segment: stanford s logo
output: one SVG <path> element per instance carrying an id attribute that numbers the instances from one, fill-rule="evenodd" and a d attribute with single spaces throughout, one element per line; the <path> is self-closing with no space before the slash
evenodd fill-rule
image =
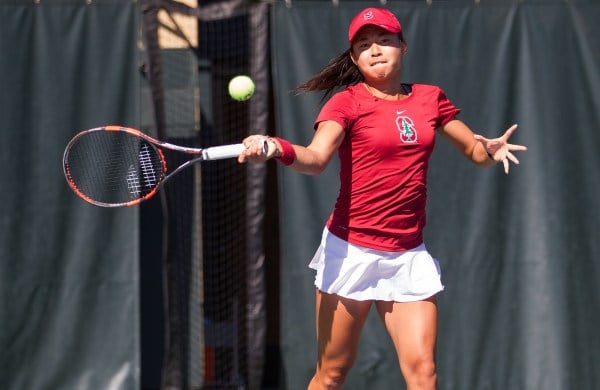
<path id="1" fill-rule="evenodd" d="M 410 117 L 402 115 L 405 110 L 403 111 L 398 111 L 396 119 L 396 125 L 399 132 L 401 141 L 404 143 L 417 143 L 417 133 L 413 121 Z"/>

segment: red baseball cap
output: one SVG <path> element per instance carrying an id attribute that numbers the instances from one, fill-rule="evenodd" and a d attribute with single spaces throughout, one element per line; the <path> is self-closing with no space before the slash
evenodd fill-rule
<path id="1" fill-rule="evenodd" d="M 386 9 L 370 7 L 359 12 L 353 19 L 349 26 L 348 37 L 350 44 L 353 40 L 358 31 L 363 27 L 367 25 L 374 25 L 382 28 L 392 33 L 400 33 L 402 30 L 400 23 L 393 13 Z"/>

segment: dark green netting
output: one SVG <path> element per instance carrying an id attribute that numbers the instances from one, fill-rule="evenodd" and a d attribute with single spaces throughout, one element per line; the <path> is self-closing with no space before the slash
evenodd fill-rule
<path id="1" fill-rule="evenodd" d="M 3 168 L 0 174 L 0 318 L 0 389 L 135 389 L 139 383 L 138 213 L 135 209 L 107 210 L 85 203 L 69 190 L 62 172 L 62 152 L 69 138 L 79 130 L 109 123 L 135 126 L 138 116 L 139 84 L 136 40 L 139 24 L 139 10 L 134 2 L 102 0 L 91 2 L 49 0 L 37 3 L 30 1 L 3 1 L 0 8 L 0 161 Z"/>

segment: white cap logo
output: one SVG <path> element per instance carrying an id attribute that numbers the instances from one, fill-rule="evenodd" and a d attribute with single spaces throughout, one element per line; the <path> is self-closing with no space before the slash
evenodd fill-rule
<path id="1" fill-rule="evenodd" d="M 369 20 L 373 19 L 374 16 L 372 11 L 370 11 L 366 12 L 363 16 L 364 21 L 365 20 Z"/>

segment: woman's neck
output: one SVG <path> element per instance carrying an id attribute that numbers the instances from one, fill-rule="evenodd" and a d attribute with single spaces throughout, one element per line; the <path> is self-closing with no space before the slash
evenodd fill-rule
<path id="1" fill-rule="evenodd" d="M 377 98 L 385 100 L 400 100 L 408 96 L 403 86 L 400 82 L 392 84 L 380 85 L 375 85 L 369 84 L 365 82 L 364 85 L 371 95 Z"/>

